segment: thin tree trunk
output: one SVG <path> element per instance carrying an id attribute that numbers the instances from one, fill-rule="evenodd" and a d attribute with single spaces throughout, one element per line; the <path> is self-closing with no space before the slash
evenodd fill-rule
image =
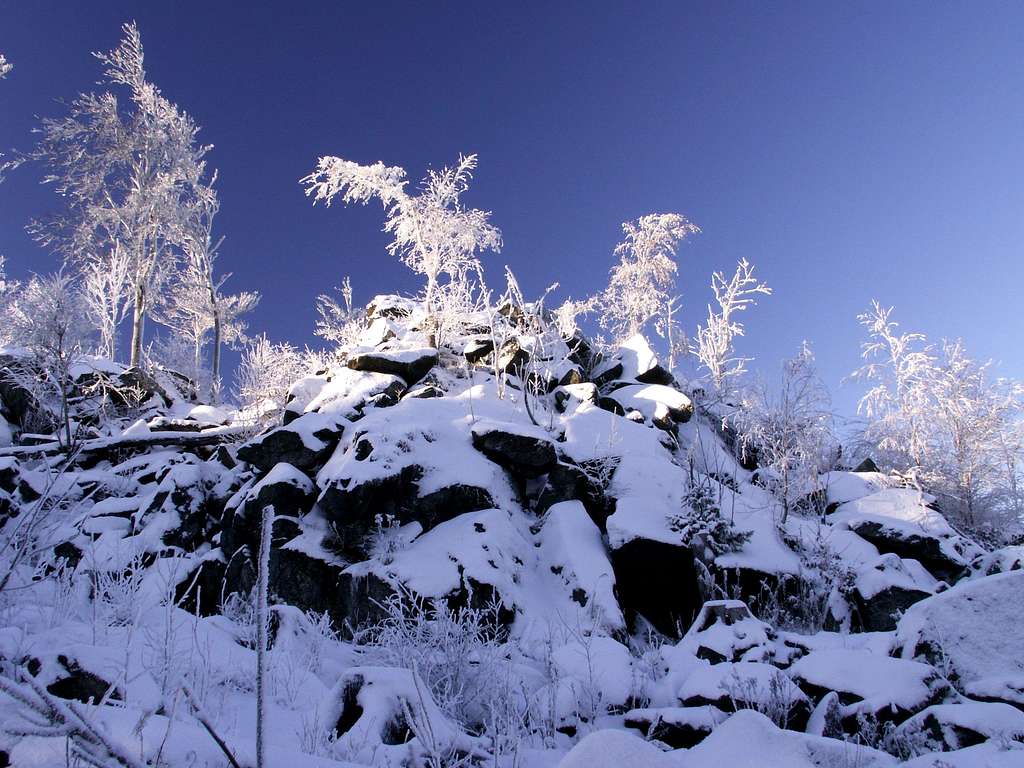
<path id="1" fill-rule="evenodd" d="M 132 337 L 130 361 L 130 365 L 137 367 L 141 365 L 145 314 L 145 291 L 144 287 L 138 286 L 135 291 L 133 314 Z"/>
<path id="2" fill-rule="evenodd" d="M 263 509 L 259 552 L 256 617 L 257 621 L 257 681 L 256 742 L 256 768 L 265 768 L 265 751 L 266 709 L 265 702 L 267 679 L 266 660 L 268 633 L 268 578 L 270 547 L 274 517 L 274 505 L 268 505 Z"/>
<path id="3" fill-rule="evenodd" d="M 218 405 L 219 385 L 221 362 L 222 325 L 219 311 L 214 309 L 214 333 L 212 353 L 211 374 L 211 401 L 214 405 Z"/>

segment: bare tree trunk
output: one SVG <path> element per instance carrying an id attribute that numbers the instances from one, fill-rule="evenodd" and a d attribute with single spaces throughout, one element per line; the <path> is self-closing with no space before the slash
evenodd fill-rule
<path id="1" fill-rule="evenodd" d="M 274 506 L 268 505 L 263 509 L 259 552 L 256 614 L 257 624 L 257 669 L 256 752 L 256 768 L 265 768 L 265 753 L 266 707 L 265 703 L 266 693 L 266 660 L 268 633 L 268 576 L 270 548 L 274 517 Z"/>
<path id="2" fill-rule="evenodd" d="M 214 313 L 214 332 L 212 353 L 211 374 L 211 401 L 214 405 L 218 405 L 219 384 L 221 363 L 222 325 L 221 319 L 219 311 L 215 308 Z"/>
<path id="3" fill-rule="evenodd" d="M 135 290 L 133 314 L 132 335 L 130 365 L 137 367 L 141 365 L 145 314 L 145 288 L 141 286 L 137 286 Z"/>

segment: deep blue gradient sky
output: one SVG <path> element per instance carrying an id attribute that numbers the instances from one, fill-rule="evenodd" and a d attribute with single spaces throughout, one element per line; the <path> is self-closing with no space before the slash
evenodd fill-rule
<path id="1" fill-rule="evenodd" d="M 493 9 L 470 3 L 391 3 L 31 2 L 0 0 L 0 48 L 17 67 L 0 86 L 0 148 L 29 147 L 34 116 L 61 113 L 55 101 L 92 87 L 100 71 L 88 52 L 116 46 L 121 22 L 134 18 L 140 24 L 151 79 L 198 120 L 220 174 L 222 266 L 235 273 L 234 287 L 261 290 L 265 298 L 251 325 L 277 340 L 312 341 L 313 297 L 350 273 L 360 302 L 377 292 L 417 289 L 417 279 L 385 253 L 380 207 L 313 209 L 297 182 L 322 154 L 402 165 L 417 179 L 427 166 L 449 164 L 460 151 L 480 154 L 480 169 L 466 202 L 492 211 L 507 245 L 489 260 L 488 275 L 496 287 L 507 262 L 532 293 L 557 280 L 576 297 L 603 287 L 622 221 L 652 211 L 681 211 L 704 230 L 680 251 L 680 280 L 690 327 L 704 313 L 710 273 L 747 256 L 776 291 L 749 315 L 743 348 L 769 373 L 806 338 L 812 342 L 839 411 L 852 413 L 858 390 L 838 383 L 859 362 L 857 314 L 874 298 L 896 305 L 901 322 L 935 336 L 962 336 L 976 356 L 1000 359 L 1004 375 L 1024 376 L 1020 290 L 1024 269 L 1024 5 L 1009 3 L 509 3 Z M 15 276 L 51 269 L 55 262 L 22 231 L 26 221 L 57 203 L 29 168 L 0 185 L 0 248 Z"/>

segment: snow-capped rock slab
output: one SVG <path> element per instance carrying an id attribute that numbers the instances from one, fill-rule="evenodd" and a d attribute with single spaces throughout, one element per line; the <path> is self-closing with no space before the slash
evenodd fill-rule
<path id="1" fill-rule="evenodd" d="M 848 528 L 877 547 L 882 553 L 892 553 L 908 559 L 916 559 L 936 577 L 951 584 L 965 572 L 969 563 L 981 550 L 954 530 L 940 513 L 926 505 L 933 500 L 928 496 L 912 489 L 889 488 L 840 505 L 828 520 L 834 525 L 841 525 Z"/>
<path id="2" fill-rule="evenodd" d="M 307 472 L 315 471 L 326 461 L 345 428 L 332 418 L 318 413 L 307 413 L 286 425 L 276 428 L 257 437 L 239 448 L 238 459 L 253 465 L 262 472 L 268 472 L 277 464 L 283 462 Z"/>
<path id="3" fill-rule="evenodd" d="M 710 705 L 725 711 L 732 711 L 742 708 L 765 708 L 776 705 L 780 708 L 779 717 L 785 717 L 788 725 L 796 729 L 802 729 L 811 713 L 812 705 L 806 694 L 781 670 L 770 664 L 751 662 L 722 662 L 715 664 L 705 664 L 697 667 L 687 678 L 677 693 L 680 702 L 687 707 Z"/>
<path id="4" fill-rule="evenodd" d="M 718 600 L 705 602 L 690 628 L 677 645 L 698 657 L 714 663 L 722 661 L 764 661 L 770 656 L 775 633 L 770 625 L 755 618 L 745 603 L 737 600 Z"/>
<path id="5" fill-rule="evenodd" d="M 1024 741 L 1024 712 L 1008 704 L 979 702 L 964 700 L 958 703 L 935 705 L 922 711 L 899 726 L 895 734 L 909 743 L 925 743 L 929 749 L 936 751 L 952 751 L 976 745 L 991 739 L 1007 741 Z"/>
<path id="6" fill-rule="evenodd" d="M 699 706 L 697 707 L 663 707 L 634 709 L 625 714 L 623 720 L 627 727 L 639 730 L 650 740 L 656 740 L 676 749 L 691 748 L 709 735 L 714 729 L 728 718 L 728 714 L 713 706 Z"/>
<path id="7" fill-rule="evenodd" d="M 438 353 L 436 349 L 428 347 L 398 349 L 391 351 L 368 349 L 359 349 L 350 353 L 347 364 L 349 368 L 359 371 L 366 371 L 400 376 L 409 385 L 414 384 L 423 378 L 438 362 Z"/>
<path id="8" fill-rule="evenodd" d="M 840 740 L 804 734 L 778 728 L 765 716 L 752 710 L 743 710 L 734 714 L 701 743 L 684 753 L 680 753 L 672 764 L 678 768 L 823 768 L 835 766 L 856 766 L 860 768 L 895 768 L 897 760 L 884 752 Z"/>
<path id="9" fill-rule="evenodd" d="M 870 715 L 883 719 L 901 722 L 928 706 L 937 703 L 948 690 L 948 685 L 937 670 L 928 664 L 883 656 L 863 650 L 834 649 L 814 651 L 796 661 L 789 669 L 790 676 L 806 692 L 817 698 L 830 691 L 837 692 L 843 705 L 842 717 L 855 720 L 857 715 Z"/>
<path id="10" fill-rule="evenodd" d="M 912 606 L 900 620 L 896 631 L 896 643 L 902 657 L 920 659 L 941 663 L 948 668 L 951 681 L 963 693 L 974 698 L 1005 702 L 1024 707 L 1024 637 L 1021 630 L 1021 597 L 1024 593 L 1024 570 L 1010 572 L 968 580 L 941 594 L 931 597 Z"/>
<path id="11" fill-rule="evenodd" d="M 635 384 L 620 387 L 606 396 L 615 401 L 627 412 L 634 410 L 642 414 L 645 419 L 661 426 L 668 419 L 677 424 L 689 421 L 693 414 L 693 403 L 685 394 L 671 387 L 658 384 Z"/>

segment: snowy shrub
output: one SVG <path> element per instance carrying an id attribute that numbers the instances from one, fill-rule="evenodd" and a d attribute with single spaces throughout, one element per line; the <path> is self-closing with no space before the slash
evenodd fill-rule
<path id="1" fill-rule="evenodd" d="M 499 605 L 495 603 L 483 609 L 464 608 L 453 611 L 444 601 L 430 602 L 401 589 L 379 605 L 385 616 L 360 636 L 363 653 L 376 664 L 410 669 L 422 677 L 431 695 L 445 713 L 464 725 L 479 723 L 485 718 L 501 648 L 496 635 Z"/>
<path id="2" fill-rule="evenodd" d="M 704 325 L 698 326 L 695 339 L 691 350 L 707 374 L 715 396 L 725 399 L 733 382 L 746 371 L 746 364 L 751 359 L 737 356 L 735 349 L 735 339 L 744 335 L 744 325 L 735 318 L 736 314 L 756 304 L 756 295 L 771 295 L 771 289 L 754 276 L 754 266 L 743 258 L 738 264 L 733 276 L 727 280 L 722 272 L 715 272 L 712 277 L 712 285 L 717 311 L 709 304 L 707 320 Z"/>
<path id="3" fill-rule="evenodd" d="M 362 311 L 354 307 L 351 280 L 347 275 L 343 280 L 341 286 L 335 290 L 341 296 L 341 301 L 328 294 L 320 294 L 317 298 L 318 318 L 314 334 L 342 349 L 355 345 L 365 325 Z"/>
<path id="4" fill-rule="evenodd" d="M 264 336 L 257 338 L 245 349 L 236 374 L 235 395 L 240 405 L 249 412 L 250 419 L 257 425 L 266 425 L 278 422 L 287 400 L 288 391 L 292 384 L 307 371 L 307 361 L 295 347 L 287 343 L 273 344 Z"/>

